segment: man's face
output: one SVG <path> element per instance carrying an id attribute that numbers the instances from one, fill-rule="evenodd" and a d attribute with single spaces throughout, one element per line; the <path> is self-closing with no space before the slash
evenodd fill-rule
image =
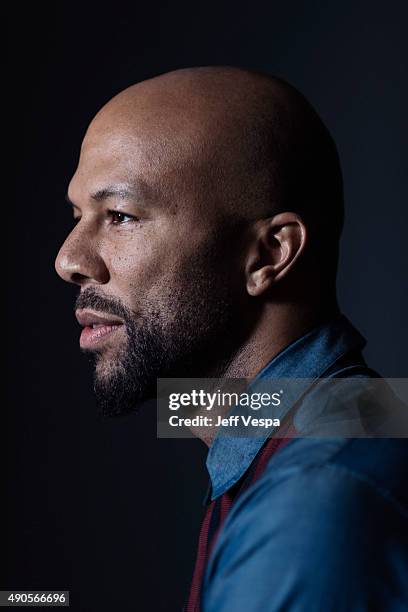
<path id="1" fill-rule="evenodd" d="M 64 280 L 78 284 L 80 291 L 76 306 L 76 315 L 82 325 L 81 348 L 96 357 L 95 388 L 104 414 L 119 414 L 130 411 L 154 390 L 157 377 L 208 375 L 228 360 L 239 342 L 238 321 L 245 295 L 241 285 L 241 256 L 238 249 L 240 230 L 215 202 L 217 194 L 207 176 L 206 162 L 187 145 L 174 146 L 169 138 L 159 138 L 154 130 L 124 125 L 113 128 L 106 119 L 95 123 L 88 132 L 83 144 L 78 167 L 69 185 L 68 196 L 72 203 L 76 224 L 63 245 L 56 260 L 56 269 Z"/>

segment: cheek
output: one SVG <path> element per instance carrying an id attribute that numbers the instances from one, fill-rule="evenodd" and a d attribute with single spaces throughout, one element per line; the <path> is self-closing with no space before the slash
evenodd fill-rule
<path id="1" fill-rule="evenodd" d="M 181 223 L 176 219 L 159 221 L 145 228 L 140 228 L 130 231 L 124 229 L 121 233 L 117 233 L 111 241 L 104 246 L 104 258 L 109 269 L 110 281 L 109 292 L 124 300 L 125 303 L 134 308 L 149 301 L 154 302 L 171 299 L 171 293 L 180 288 L 180 283 L 184 284 L 183 271 L 192 265 L 208 240 L 208 235 L 204 227 L 187 229 L 187 223 Z"/>
<path id="2" fill-rule="evenodd" d="M 158 296 L 170 283 L 175 282 L 173 278 L 179 268 L 182 251 L 179 244 L 175 245 L 169 244 L 169 240 L 159 240 L 153 236 L 139 234 L 134 236 L 123 236 L 113 244 L 105 249 L 104 257 L 109 269 L 110 280 L 109 292 L 122 299 L 128 305 L 133 307 L 147 302 L 150 298 L 156 300 Z"/>
<path id="3" fill-rule="evenodd" d="M 163 257 L 161 257 L 157 249 L 145 249 L 141 248 L 125 249 L 116 248 L 111 254 L 109 265 L 111 283 L 120 290 L 126 287 L 133 288 L 138 288 L 145 293 L 148 286 L 163 274 Z"/>

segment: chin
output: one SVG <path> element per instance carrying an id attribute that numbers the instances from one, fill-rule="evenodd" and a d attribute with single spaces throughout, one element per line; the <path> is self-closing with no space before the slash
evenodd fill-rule
<path id="1" fill-rule="evenodd" d="M 104 385 L 108 385 L 116 379 L 123 374 L 123 367 L 118 359 L 112 356 L 102 355 L 98 355 L 97 360 L 95 366 L 95 378 L 98 383 Z"/>
<path id="2" fill-rule="evenodd" d="M 94 383 L 94 389 L 99 410 L 103 417 L 113 417 L 122 416 L 137 411 L 139 404 L 150 397 L 154 397 L 156 384 L 152 387 L 136 377 L 129 378 L 126 374 L 126 369 L 116 363 L 101 361 L 97 366 L 95 370 Z"/>

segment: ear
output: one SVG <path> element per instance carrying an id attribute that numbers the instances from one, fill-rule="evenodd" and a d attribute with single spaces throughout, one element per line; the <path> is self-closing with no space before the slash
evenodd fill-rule
<path id="1" fill-rule="evenodd" d="M 306 245 L 307 233 L 306 228 L 301 218 L 296 213 L 286 212 L 270 218 L 257 221 L 255 225 L 255 232 L 245 268 L 247 281 L 246 287 L 249 294 L 253 296 L 260 296 L 287 275 L 304 250 Z"/>

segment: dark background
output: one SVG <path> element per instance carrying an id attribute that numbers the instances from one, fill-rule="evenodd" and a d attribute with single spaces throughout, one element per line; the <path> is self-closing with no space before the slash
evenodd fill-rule
<path id="1" fill-rule="evenodd" d="M 300 89 L 316 107 L 337 140 L 345 178 L 346 216 L 339 275 L 339 300 L 344 311 L 369 340 L 366 355 L 371 366 L 388 376 L 407 376 L 406 360 L 408 299 L 406 290 L 407 154 L 403 134 L 407 127 L 406 2 L 357 1 L 319 2 L 245 2 L 125 4 L 113 1 L 110 6 L 68 3 L 27 8 L 16 3 L 9 24 L 12 79 L 4 94 L 11 102 L 12 115 L 5 115 L 3 128 L 12 127 L 11 155 L 15 174 L 15 200 L 11 207 L 3 201 L 3 233 L 8 241 L 7 292 L 9 311 L 5 327 L 8 334 L 8 405 L 10 409 L 10 517 L 5 529 L 10 540 L 7 581 L 3 575 L 0 587 L 29 590 L 70 589 L 72 610 L 110 612 L 116 610 L 179 611 L 190 579 L 206 483 L 204 447 L 197 440 L 156 440 L 155 411 L 147 406 L 139 414 L 104 422 L 97 416 L 91 389 L 91 371 L 78 349 L 79 329 L 71 313 L 75 290 L 63 284 L 53 271 L 53 260 L 71 223 L 71 214 L 63 196 L 76 165 L 80 143 L 89 120 L 110 97 L 132 83 L 174 68 L 196 65 L 227 64 L 251 67 L 284 77 Z"/>

